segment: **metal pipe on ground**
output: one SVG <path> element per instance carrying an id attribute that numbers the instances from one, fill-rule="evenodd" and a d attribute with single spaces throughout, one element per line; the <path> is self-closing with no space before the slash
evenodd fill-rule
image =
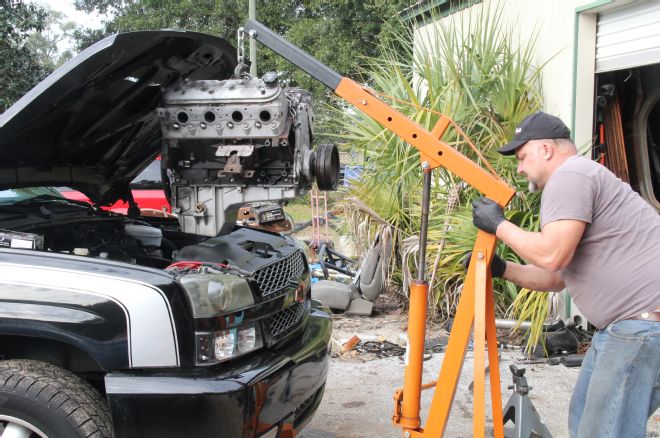
<path id="1" fill-rule="evenodd" d="M 516 325 L 516 320 L 510 319 L 501 319 L 497 318 L 495 321 L 496 328 L 503 329 L 513 329 Z M 529 329 L 531 326 L 531 321 L 522 321 L 518 327 L 519 328 L 525 330 Z"/>

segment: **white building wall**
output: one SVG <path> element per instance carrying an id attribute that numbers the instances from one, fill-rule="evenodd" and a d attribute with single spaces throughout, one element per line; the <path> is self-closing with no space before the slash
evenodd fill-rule
<path id="1" fill-rule="evenodd" d="M 574 0 L 550 1 L 509 0 L 504 3 L 503 12 L 504 20 L 518 29 L 519 33 L 518 37 L 524 41 L 529 40 L 538 28 L 537 51 L 537 65 L 548 62 L 542 69 L 542 85 L 546 112 L 556 115 L 566 122 L 570 124 L 572 92 L 570 85 L 572 77 L 574 12 L 577 3 L 582 3 Z"/>
<path id="2" fill-rule="evenodd" d="M 594 88 L 595 42 L 596 32 L 597 12 L 627 4 L 630 0 L 603 0 L 599 1 L 571 0 L 485 0 L 468 8 L 465 12 L 483 7 L 487 10 L 493 10 L 498 4 L 502 6 L 503 24 L 515 30 L 518 41 L 528 41 L 537 31 L 536 53 L 537 65 L 545 64 L 542 69 L 542 90 L 545 102 L 544 110 L 561 118 L 573 130 L 575 143 L 580 147 L 591 145 L 592 127 Z M 417 28 L 416 37 L 426 32 L 433 32 L 437 27 L 438 23 L 431 23 Z M 462 13 L 457 13 L 444 18 L 442 20 L 454 19 Z M 573 110 L 574 92 L 576 105 Z"/>

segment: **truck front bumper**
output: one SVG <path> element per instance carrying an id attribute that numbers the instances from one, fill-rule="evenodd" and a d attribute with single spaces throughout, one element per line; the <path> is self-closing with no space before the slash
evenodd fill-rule
<path id="1" fill-rule="evenodd" d="M 331 316 L 320 306 L 313 304 L 306 329 L 301 336 L 276 351 L 261 351 L 240 360 L 203 369 L 113 372 L 106 375 L 105 384 L 116 437 L 220 436 L 225 437 L 292 436 L 309 421 L 321 401 L 329 365 L 328 350 L 331 334 Z"/>

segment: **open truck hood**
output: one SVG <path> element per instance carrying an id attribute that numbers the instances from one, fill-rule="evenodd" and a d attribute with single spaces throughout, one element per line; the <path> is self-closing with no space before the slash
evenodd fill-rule
<path id="1" fill-rule="evenodd" d="M 236 65 L 236 50 L 222 38 L 200 33 L 179 31 L 141 31 L 110 36 L 89 47 L 51 74 L 0 116 L 0 188 L 9 188 L 52 185 L 73 187 L 85 193 L 95 202 L 105 204 L 130 195 L 128 183 L 155 158 L 161 147 L 160 124 L 155 110 L 158 105 L 162 88 L 182 79 L 225 79 L 230 77 Z"/>

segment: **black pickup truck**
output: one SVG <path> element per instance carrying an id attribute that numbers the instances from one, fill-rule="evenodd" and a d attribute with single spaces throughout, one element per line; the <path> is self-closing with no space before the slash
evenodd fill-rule
<path id="1" fill-rule="evenodd" d="M 231 225 L 239 201 L 273 200 L 273 188 L 290 197 L 304 190 L 310 181 L 296 174 L 295 157 L 304 155 L 294 129 L 300 126 L 307 100 L 299 89 L 290 95 L 270 77 L 267 82 L 239 74 L 235 50 L 222 39 L 194 32 L 158 31 L 115 35 L 95 44 L 48 77 L 0 117 L 0 436 L 38 437 L 294 436 L 310 419 L 321 401 L 327 376 L 331 320 L 328 309 L 311 300 L 309 270 L 304 252 L 292 237 Z M 121 198 L 134 205 L 128 183 L 160 153 L 164 177 L 179 220 L 141 216 L 135 205 L 123 216 L 100 208 Z M 192 87 L 207 98 L 179 103 L 173 120 L 162 102 L 162 94 Z M 84 192 L 94 204 L 65 199 L 53 186 L 68 186 Z M 252 135 L 238 116 L 250 121 L 254 114 L 269 122 L 268 131 Z M 210 134 L 176 138 L 179 125 L 188 132 L 209 127 Z M 276 105 L 293 103 L 298 111 L 279 111 Z M 222 193 L 234 193 L 231 203 L 222 203 Z M 250 178 L 264 177 L 256 186 Z"/>

